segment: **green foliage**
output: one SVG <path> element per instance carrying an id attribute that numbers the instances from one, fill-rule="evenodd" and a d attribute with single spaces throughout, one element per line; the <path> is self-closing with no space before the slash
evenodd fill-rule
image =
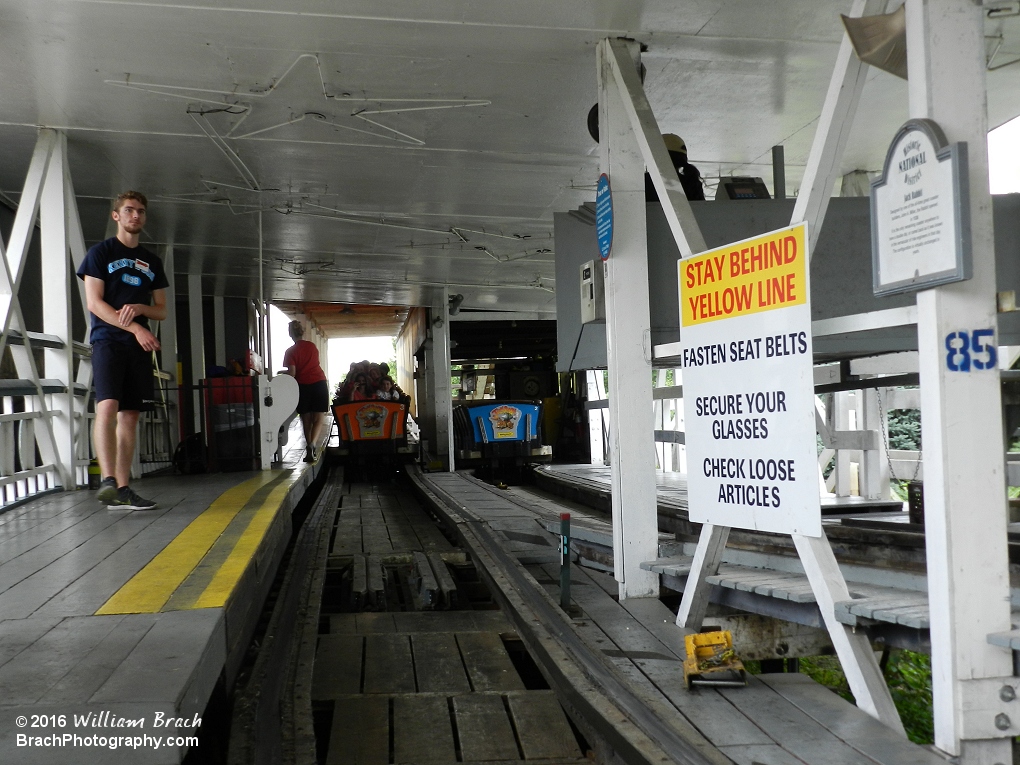
<path id="1" fill-rule="evenodd" d="M 851 703 L 855 702 L 837 656 L 815 656 L 813 657 L 801 657 L 800 662 L 800 671 L 807 675 L 820 684 L 827 687 Z"/>
<path id="2" fill-rule="evenodd" d="M 910 740 L 919 744 L 930 744 L 934 742 L 931 662 L 927 655 L 904 650 L 897 650 L 892 653 L 886 667 L 885 674 L 890 691 Z"/>
<path id="3" fill-rule="evenodd" d="M 888 411 L 889 448 L 896 450 L 907 450 L 916 451 L 921 449 L 921 434 L 920 411 L 915 409 L 898 409 Z"/>
<path id="4" fill-rule="evenodd" d="M 675 373 L 673 368 L 669 368 L 665 370 L 664 381 L 663 385 L 666 387 L 672 387 L 675 383 Z M 652 369 L 652 387 L 655 388 L 658 384 L 658 377 L 659 369 Z"/>
<path id="5" fill-rule="evenodd" d="M 908 481 L 890 480 L 890 487 L 893 498 L 903 502 L 909 501 L 908 490 Z"/>

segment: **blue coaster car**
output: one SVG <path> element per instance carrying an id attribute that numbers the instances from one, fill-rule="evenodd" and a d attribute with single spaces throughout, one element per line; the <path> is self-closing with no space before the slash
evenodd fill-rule
<path id="1" fill-rule="evenodd" d="M 455 404 L 453 412 L 456 454 L 458 465 L 467 463 L 496 465 L 501 462 L 521 465 L 535 462 L 550 461 L 552 448 L 541 444 L 542 405 L 531 402 L 507 401 L 486 401 Z"/>

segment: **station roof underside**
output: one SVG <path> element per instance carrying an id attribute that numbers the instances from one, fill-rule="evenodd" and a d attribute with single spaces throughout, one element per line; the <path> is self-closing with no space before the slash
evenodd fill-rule
<path id="1" fill-rule="evenodd" d="M 359 0 L 224 0 L 215 6 L 130 0 L 0 0 L 0 104 L 0 192 L 16 203 L 39 126 L 59 127 L 67 133 L 72 175 L 88 243 L 109 236 L 108 199 L 127 187 L 149 194 L 151 214 L 144 242 L 173 246 L 176 272 L 203 274 L 205 294 L 258 295 L 259 210 L 262 214 L 265 296 L 273 301 L 375 305 L 386 314 L 429 302 L 437 288 L 465 295 L 463 308 L 555 314 L 552 215 L 593 199 L 599 149 L 586 130 L 586 113 L 596 101 L 595 43 L 606 36 L 629 36 L 645 44 L 646 90 L 661 129 L 683 136 L 712 193 L 718 175 L 760 175 L 771 185 L 771 146 L 785 145 L 788 191 L 796 193 L 843 30 L 838 14 L 849 11 L 851 2 L 745 0 L 561 2 L 513 0 L 496 5 L 440 0 L 400 3 Z M 888 143 L 907 115 L 907 82 L 872 69 L 843 159 L 843 172 L 879 169 Z M 988 71 L 990 126 L 1020 114 L 1020 81 L 1013 66 Z M 987 22 L 998 63 L 1020 57 L 1020 18 Z M 358 311 L 338 316 L 357 323 Z"/>

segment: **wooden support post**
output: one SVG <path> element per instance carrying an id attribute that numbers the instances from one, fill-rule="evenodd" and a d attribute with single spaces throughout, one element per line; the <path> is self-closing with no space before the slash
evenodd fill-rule
<path id="1" fill-rule="evenodd" d="M 171 391 L 168 397 L 168 403 L 177 401 L 177 406 L 168 407 L 167 415 L 170 419 L 169 432 L 170 439 L 169 446 L 171 455 L 178 442 L 180 433 L 180 397 L 178 389 L 182 381 L 178 376 L 177 318 L 176 311 L 176 282 L 174 276 L 174 244 L 168 244 L 161 247 L 159 253 L 170 284 L 167 296 L 167 316 L 164 321 L 158 323 L 161 343 L 160 357 L 162 371 L 170 375 L 170 379 L 167 384 Z"/>
<path id="2" fill-rule="evenodd" d="M 50 409 L 46 396 L 42 392 L 40 381 L 41 376 L 27 335 L 18 297 L 18 292 L 28 249 L 42 199 L 45 180 L 49 177 L 49 164 L 61 137 L 56 131 L 45 129 L 40 132 L 25 181 L 7 248 L 0 241 L 0 257 L 3 261 L 3 267 L 0 271 L 0 312 L 3 316 L 3 333 L 0 337 L 0 354 L 10 346 L 18 377 L 33 381 L 37 390 L 36 401 L 32 404 L 33 409 L 42 413 L 42 428 L 31 427 L 27 432 L 34 432 L 39 438 L 38 445 L 44 463 L 55 465 L 61 482 L 66 488 L 73 486 L 73 467 L 62 465 L 56 443 L 52 419 L 48 414 Z M 13 329 L 22 336 L 22 345 L 8 346 L 8 334 Z"/>
<path id="3" fill-rule="evenodd" d="M 821 537 L 792 536 L 823 619 L 858 707 L 896 731 L 905 735 L 903 726 L 868 639 L 863 632 L 857 633 L 850 627 L 836 621 L 834 603 L 850 599 L 850 594 L 824 531 Z"/>
<path id="4" fill-rule="evenodd" d="M 432 438 L 429 446 L 432 454 L 443 461 L 445 468 L 451 472 L 455 470 L 452 417 L 451 361 L 449 335 L 449 297 L 447 288 L 441 288 L 434 296 L 429 314 L 431 320 L 430 337 L 425 349 L 428 405 L 427 415 L 430 419 L 428 432 Z"/>
<path id="5" fill-rule="evenodd" d="M 705 579 L 717 573 L 730 531 L 729 527 L 707 524 L 703 524 L 699 540 L 683 594 L 676 622 L 677 626 L 696 632 L 701 629 L 709 600 L 710 586 Z"/>
<path id="6" fill-rule="evenodd" d="M 875 448 L 862 451 L 859 475 L 859 493 L 862 498 L 885 500 L 890 499 L 890 474 L 887 447 L 888 437 L 886 419 L 883 415 L 879 402 L 879 389 L 865 389 L 858 392 L 858 429 L 865 431 L 871 430 L 880 433 Z"/>
<path id="7" fill-rule="evenodd" d="M 834 186 L 840 175 L 840 167 L 843 154 L 867 75 L 868 65 L 856 58 L 848 36 L 844 34 L 817 127 L 791 220 L 792 224 L 808 222 L 808 251 L 813 255 Z M 857 17 L 881 13 L 886 5 L 886 0 L 855 0 L 848 16 Z"/>
<path id="8" fill-rule="evenodd" d="M 82 484 L 87 484 L 87 467 L 90 456 L 89 444 L 91 429 L 88 412 L 90 395 L 93 380 L 91 356 L 78 360 L 78 368 L 75 378 L 75 384 L 87 393 L 83 396 L 73 396 L 72 400 L 76 417 L 74 425 L 75 459 L 76 465 L 75 469 L 76 481 Z M 65 189 L 66 217 L 72 272 L 76 274 L 87 253 L 85 242 L 69 167 L 66 162 L 63 169 Z M 87 305 L 84 281 L 72 276 L 77 288 L 86 332 L 81 339 L 85 344 L 89 343 L 91 318 Z"/>
<path id="9" fill-rule="evenodd" d="M 223 296 L 215 295 L 212 300 L 213 304 L 214 348 L 213 362 L 218 365 L 226 365 L 225 313 L 225 300 Z M 269 333 L 267 333 L 266 374 L 272 375 L 271 343 L 268 339 Z"/>
<path id="10" fill-rule="evenodd" d="M 850 393 L 845 391 L 832 393 L 832 405 L 827 411 L 827 422 L 830 432 L 845 431 L 849 430 L 850 424 Z M 836 449 L 835 453 L 834 472 L 834 484 L 833 491 L 836 496 L 845 497 L 851 495 L 851 480 L 850 453 L 848 449 Z"/>
<path id="11" fill-rule="evenodd" d="M 987 643 L 988 633 L 1010 630 L 1010 592 L 1006 530 L 1006 502 L 999 374 L 997 369 L 951 371 L 946 362 L 948 334 L 997 327 L 994 239 L 988 177 L 984 13 L 982 6 L 969 0 L 906 0 L 910 117 L 936 120 L 950 142 L 967 142 L 972 279 L 918 292 L 917 298 L 921 412 L 924 459 L 924 504 L 933 673 L 935 743 L 942 750 L 961 757 L 962 765 L 1012 762 L 1010 737 L 1016 736 L 1020 715 L 1010 711 L 1003 729 L 991 725 L 1000 684 L 979 680 L 1013 676 L 1011 652 Z"/>
<path id="12" fill-rule="evenodd" d="M 596 465 L 605 465 L 606 461 L 603 417 L 607 410 L 601 408 L 588 410 L 590 463 Z M 598 401 L 603 399 L 600 381 L 602 370 L 589 370 L 585 372 L 587 397 L 587 401 Z"/>
<path id="13" fill-rule="evenodd" d="M 618 86 L 616 72 L 624 68 L 623 81 L 637 80 L 638 44 L 602 41 L 598 48 L 601 168 L 611 181 L 613 210 L 613 247 L 606 264 L 606 324 L 609 395 L 614 565 L 620 598 L 658 596 L 658 574 L 640 569 L 641 562 L 654 559 L 657 554 L 656 476 L 651 454 L 653 450 L 652 380 L 644 180 L 645 166 L 625 104 L 631 101 Z"/>
<path id="14" fill-rule="evenodd" d="M 188 292 L 189 324 L 191 349 L 191 368 L 192 372 L 190 383 L 195 386 L 191 399 L 193 410 L 193 420 L 194 432 L 198 433 L 202 431 L 200 399 L 201 392 L 197 388 L 199 381 L 205 377 L 205 357 L 202 279 L 200 274 L 188 274 Z M 260 314 L 259 321 L 263 321 Z"/>
<path id="15" fill-rule="evenodd" d="M 51 274 L 52 278 L 42 279 L 43 332 L 60 338 L 64 347 L 44 349 L 45 376 L 50 379 L 58 379 L 66 388 L 65 392 L 54 394 L 50 397 L 55 451 L 54 457 L 65 489 L 74 488 L 73 357 L 71 322 L 71 280 L 76 278 L 71 271 L 70 250 L 66 210 L 68 202 L 64 173 L 66 158 L 66 137 L 59 133 L 44 178 L 40 203 L 40 236 L 43 273 Z"/>

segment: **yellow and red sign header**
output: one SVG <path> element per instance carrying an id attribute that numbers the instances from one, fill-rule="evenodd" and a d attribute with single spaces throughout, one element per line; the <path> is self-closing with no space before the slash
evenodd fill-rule
<path id="1" fill-rule="evenodd" d="M 679 262 L 681 321 L 683 327 L 807 303 L 807 273 L 806 224 L 802 224 L 712 250 Z"/>

